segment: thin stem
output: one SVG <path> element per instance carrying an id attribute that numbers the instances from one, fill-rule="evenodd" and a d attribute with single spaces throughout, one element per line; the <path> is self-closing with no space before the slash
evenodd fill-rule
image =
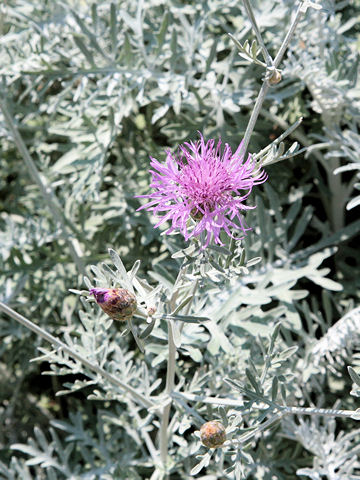
<path id="1" fill-rule="evenodd" d="M 165 391 L 168 395 L 172 390 L 174 385 L 175 367 L 175 363 L 176 347 L 174 339 L 174 335 L 173 328 L 171 321 L 168 321 L 169 344 L 168 346 L 169 354 L 169 358 Z"/>
<path id="2" fill-rule="evenodd" d="M 176 354 L 176 347 L 172 322 L 168 320 L 168 353 L 167 370 L 166 383 L 164 392 L 166 396 L 168 396 L 170 400 L 163 410 L 161 419 L 160 430 L 160 454 L 163 467 L 166 469 L 167 458 L 168 454 L 168 430 L 170 414 L 172 403 L 171 393 L 173 392 L 175 384 Z M 179 293 L 179 286 L 182 282 L 187 270 L 187 268 L 182 265 L 175 282 L 169 302 L 169 306 L 172 312 L 176 307 L 176 303 Z M 195 293 L 197 283 L 196 283 L 192 290 L 193 296 Z M 191 303 L 187 304 L 187 312 L 189 310 Z M 175 322 L 175 329 L 177 326 L 177 322 Z"/>
<path id="3" fill-rule="evenodd" d="M 188 393 L 172 392 L 171 393 L 172 398 L 177 399 L 183 399 L 187 401 L 194 402 L 200 402 L 206 404 L 222 405 L 226 406 L 243 407 L 244 403 L 243 400 L 236 400 L 224 398 L 208 397 Z"/>
<path id="4" fill-rule="evenodd" d="M 285 130 L 290 128 L 289 124 L 285 120 L 278 116 L 266 110 L 262 110 L 261 113 L 262 116 L 278 124 L 281 128 Z M 291 134 L 293 137 L 306 147 L 311 147 L 311 143 L 305 134 L 298 130 L 294 130 Z M 308 148 L 307 150 L 308 154 L 312 154 L 320 163 L 325 164 L 326 160 L 320 151 L 314 148 Z M 327 196 L 320 189 L 320 196 L 325 209 L 328 213 L 329 217 L 330 215 L 329 204 Z"/>
<path id="5" fill-rule="evenodd" d="M 72 358 L 78 361 L 91 370 L 97 373 L 102 377 L 106 378 L 109 382 L 118 387 L 119 387 L 127 392 L 132 396 L 133 400 L 145 407 L 150 408 L 155 406 L 152 401 L 151 401 L 142 394 L 138 392 L 131 386 L 123 382 L 97 365 L 92 363 L 67 345 L 32 322 L 1 302 L 0 303 L 0 310 L 2 311 L 53 345 L 59 350 L 61 350 L 67 354 Z"/>
<path id="6" fill-rule="evenodd" d="M 288 414 L 309 415 L 314 416 L 320 416 L 337 417 L 350 418 L 354 416 L 357 412 L 349 410 L 330 409 L 306 407 L 285 407 L 285 413 Z"/>
<path id="7" fill-rule="evenodd" d="M 253 155 L 254 159 L 257 159 L 261 157 L 267 152 L 270 150 L 273 145 L 277 146 L 278 144 L 288 136 L 291 135 L 294 130 L 302 123 L 304 117 L 300 117 L 293 125 L 287 128 L 285 132 L 278 137 L 270 144 L 259 152 L 257 154 Z"/>
<path id="8" fill-rule="evenodd" d="M 205 422 L 205 419 L 197 412 L 195 408 L 189 406 L 181 395 L 181 394 L 177 395 L 176 392 L 172 392 L 171 395 L 187 412 L 187 413 L 193 417 L 195 425 L 196 423 L 199 428 L 200 428 L 202 424 L 206 423 Z"/>
<path id="9" fill-rule="evenodd" d="M 269 67 L 273 66 L 273 60 L 268 51 L 264 43 L 261 33 L 259 29 L 249 1 L 247 0 L 243 0 L 244 6 L 248 15 L 249 19 L 251 23 L 259 44 L 261 48 L 263 53 L 264 59 L 267 65 L 267 67 Z"/>
<path id="10" fill-rule="evenodd" d="M 176 355 L 176 346 L 174 340 L 173 328 L 171 322 L 172 321 L 168 321 L 168 353 L 167 374 L 166 379 L 165 394 L 169 395 L 173 389 L 175 384 L 175 377 Z M 164 407 L 162 415 L 160 429 L 160 454 L 161 458 L 164 468 L 166 468 L 167 459 L 168 451 L 168 427 L 172 402 L 170 402 Z"/>
<path id="11" fill-rule="evenodd" d="M 247 150 L 250 140 L 252 134 L 259 114 L 269 87 L 267 80 L 265 79 L 258 96 L 253 110 L 248 124 L 244 135 L 243 144 L 241 150 L 240 155 L 246 156 Z"/>
<path id="12" fill-rule="evenodd" d="M 266 76 L 265 76 L 263 84 L 260 91 L 253 110 L 247 127 L 244 135 L 243 144 L 240 153 L 240 155 L 246 156 L 247 151 L 250 140 L 252 134 L 259 114 L 266 95 L 270 85 Z M 276 69 L 280 63 L 287 48 L 295 31 L 296 27 L 304 13 L 304 5 L 308 3 L 306 1 L 301 3 L 297 10 L 296 14 L 291 24 L 288 32 L 274 60 L 273 64 Z"/>
<path id="13" fill-rule="evenodd" d="M 289 414 L 328 416 L 333 417 L 352 417 L 359 412 L 350 410 L 330 409 L 307 407 L 295 407 L 278 405 L 279 413 L 282 416 Z M 224 398 L 209 397 L 200 395 L 196 395 L 188 393 L 172 392 L 171 396 L 176 399 L 183 399 L 192 402 L 198 402 L 226 406 L 243 407 L 244 404 L 243 400 L 239 400 Z"/>
<path id="14" fill-rule="evenodd" d="M 303 145 L 307 147 L 311 147 L 311 143 L 306 136 L 295 128 L 299 125 L 300 120 L 302 120 L 302 117 L 291 127 L 285 120 L 278 116 L 266 110 L 261 111 L 261 115 L 267 119 L 272 121 L 278 124 L 282 129 L 286 130 L 286 132 L 275 140 L 273 143 L 277 142 L 279 139 L 280 141 L 284 138 L 281 138 L 285 133 L 290 132 L 285 136 L 291 135 Z M 319 161 L 323 161 L 323 157 L 319 151 L 311 149 L 308 149 L 308 152 L 313 154 Z M 255 158 L 257 158 L 261 153 L 267 149 L 267 147 L 262 151 L 258 153 L 260 154 L 256 154 Z M 269 147 L 270 149 L 271 143 Z"/>
<path id="15" fill-rule="evenodd" d="M 79 244 L 74 242 L 74 239 L 70 237 L 67 229 L 62 211 L 58 206 L 56 197 L 51 188 L 45 184 L 41 177 L 21 136 L 7 107 L 6 101 L 4 99 L 0 99 L 0 108 L 4 116 L 7 125 L 12 135 L 15 144 L 20 153 L 33 180 L 38 186 L 55 220 L 60 224 L 62 237 L 63 237 L 69 248 L 70 254 L 80 273 L 84 274 L 85 271 Z"/>
<path id="16" fill-rule="evenodd" d="M 285 38 L 274 60 L 274 65 L 276 69 L 278 67 L 293 36 L 295 32 L 297 26 L 302 17 L 306 11 L 306 8 L 304 11 L 304 4 L 308 3 L 304 0 L 299 6 Z"/>
<path id="17" fill-rule="evenodd" d="M 165 395 L 169 395 L 173 389 L 175 384 L 176 349 L 174 338 L 173 327 L 170 321 L 168 321 L 168 353 L 167 370 L 165 390 L 164 391 Z M 170 401 L 163 409 L 161 420 L 159 435 L 160 435 L 160 454 L 163 467 L 166 469 L 168 450 L 168 428 L 171 408 L 172 402 Z M 178 293 L 178 286 L 181 282 L 186 270 L 181 266 L 173 288 L 171 297 L 169 302 L 170 310 L 174 312 Z"/>
<path id="18" fill-rule="evenodd" d="M 238 443 L 243 444 L 262 431 L 263 431 L 270 427 L 277 422 L 286 415 L 286 413 L 281 411 L 279 412 L 278 412 L 272 417 L 263 423 L 258 425 L 256 429 L 241 436 L 242 437 L 235 442 Z"/>

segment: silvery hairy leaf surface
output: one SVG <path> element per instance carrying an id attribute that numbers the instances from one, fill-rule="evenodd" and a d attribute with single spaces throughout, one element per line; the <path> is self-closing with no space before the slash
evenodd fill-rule
<path id="1" fill-rule="evenodd" d="M 359 316 L 359 181 L 360 117 L 358 1 L 222 0 L 201 1 L 125 0 L 6 0 L 0 9 L 0 479 L 201 480 L 303 480 L 347 480 L 360 478 L 358 413 L 360 392 Z M 253 110 L 260 98 L 261 108 L 249 135 Z M 274 64 L 285 40 L 286 48 L 278 66 Z"/>

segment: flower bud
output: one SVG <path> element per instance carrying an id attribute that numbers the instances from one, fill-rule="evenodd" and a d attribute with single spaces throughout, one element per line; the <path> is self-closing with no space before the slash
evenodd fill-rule
<path id="1" fill-rule="evenodd" d="M 270 85 L 275 85 L 279 83 L 282 79 L 281 72 L 280 74 L 279 70 L 275 69 L 271 75 L 268 81 Z"/>
<path id="2" fill-rule="evenodd" d="M 119 288 L 92 288 L 89 292 L 93 294 L 97 303 L 106 314 L 114 320 L 125 321 L 133 316 L 137 307 L 137 302 L 134 294 L 125 289 Z"/>
<path id="3" fill-rule="evenodd" d="M 200 430 L 200 438 L 203 445 L 209 448 L 216 448 L 221 446 L 226 440 L 226 435 L 225 428 L 220 421 L 215 420 L 204 423 L 201 427 Z"/>

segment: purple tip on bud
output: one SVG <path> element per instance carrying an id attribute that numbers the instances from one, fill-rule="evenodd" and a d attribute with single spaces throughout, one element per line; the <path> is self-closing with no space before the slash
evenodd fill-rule
<path id="1" fill-rule="evenodd" d="M 109 289 L 103 288 L 93 288 L 89 290 L 89 293 L 94 295 L 95 298 L 97 303 L 104 303 L 106 300 L 106 294 L 108 293 Z"/>
<path id="2" fill-rule="evenodd" d="M 117 288 L 93 288 L 89 290 L 90 294 L 94 295 L 96 302 L 107 315 L 114 320 L 125 321 L 133 316 L 137 307 L 137 302 L 134 294 L 125 289 Z"/>

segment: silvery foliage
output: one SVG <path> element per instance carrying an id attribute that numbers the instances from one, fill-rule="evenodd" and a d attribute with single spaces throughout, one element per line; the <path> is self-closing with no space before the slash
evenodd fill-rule
<path id="1" fill-rule="evenodd" d="M 351 30 L 357 21 L 357 17 L 351 17 L 344 23 L 336 12 L 336 8 L 342 8 L 345 4 L 339 5 L 331 0 L 322 3 L 325 10 L 314 13 L 298 36 L 297 43 L 290 52 L 285 71 L 292 77 L 298 79 L 295 85 L 302 90 L 307 87 L 311 97 L 307 107 L 321 115 L 323 130 L 320 134 L 314 132 L 308 137 L 319 141 L 309 148 L 308 153 L 315 152 L 322 166 L 326 171 L 329 178 L 331 200 L 329 213 L 334 225 L 341 226 L 342 222 L 338 210 L 342 211 L 344 204 L 349 211 L 360 203 L 360 196 L 352 198 L 354 188 L 359 191 L 359 161 L 358 150 L 360 143 L 359 129 L 360 123 L 360 79 L 358 73 L 358 48 L 352 38 Z M 343 182 L 340 177 L 344 172 L 350 172 L 352 178 Z M 349 8 L 354 2 L 346 2 Z"/>
<path id="2" fill-rule="evenodd" d="M 320 480 L 324 478 L 331 480 L 358 480 L 360 476 L 351 473 L 359 469 L 358 452 L 359 452 L 358 439 L 360 432 L 358 429 L 344 435 L 344 432 L 336 433 L 336 423 L 333 419 L 329 420 L 323 425 L 318 418 L 309 420 L 300 419 L 299 424 L 287 419 L 284 422 L 284 433 L 286 437 L 301 443 L 305 449 L 313 453 L 314 457 L 312 467 L 308 467 L 302 468 L 297 471 L 297 475 L 302 475 L 313 480 Z"/>
<path id="3" fill-rule="evenodd" d="M 360 308 L 356 307 L 348 312 L 331 327 L 322 338 L 313 345 L 312 350 L 313 359 L 315 363 L 319 363 L 322 357 L 326 357 L 330 364 L 336 363 L 339 364 L 342 360 L 344 349 L 350 351 L 359 346 L 359 338 L 358 334 L 360 325 Z"/>
<path id="4" fill-rule="evenodd" d="M 293 275 L 286 278 L 286 268 L 283 272 L 281 295 L 275 275 L 270 288 L 264 280 L 266 272 L 250 273 L 255 260 L 244 263 L 243 269 L 248 269 L 252 283 L 257 283 L 256 276 L 262 278 L 263 287 L 258 289 L 258 298 L 254 298 L 247 287 L 236 276 L 229 295 L 221 295 L 206 279 L 215 279 L 218 268 L 201 271 L 196 261 L 188 263 L 189 272 L 179 290 L 174 292 L 172 285 L 158 273 L 159 287 L 153 288 L 137 275 L 139 262 L 127 273 L 116 252 L 110 251 L 114 264 L 91 268 L 96 278 L 86 280 L 86 286 L 125 286 L 137 293 L 139 304 L 138 314 L 126 329 L 114 325 L 86 301 L 80 315 L 82 324 L 64 328 L 64 339 L 71 348 L 133 387 L 148 399 L 156 402 L 154 406 L 146 410 L 123 391 L 87 369 L 60 350 L 50 351 L 39 346 L 43 356 L 37 359 L 50 361 L 52 375 L 84 374 L 88 379 L 64 383 L 64 388 L 58 395 L 72 393 L 85 388 L 92 388 L 87 399 L 105 402 L 112 401 L 121 402 L 114 410 L 99 410 L 97 421 L 97 435 L 87 429 L 80 413 L 70 416 L 70 422 L 52 420 L 53 427 L 64 431 L 87 451 L 103 465 L 91 470 L 90 477 L 114 475 L 118 478 L 137 478 L 132 469 L 136 452 L 140 449 L 142 456 L 136 455 L 137 470 L 149 468 L 157 457 L 150 459 L 145 449 L 146 441 L 145 436 L 157 430 L 156 412 L 168 400 L 156 393 L 161 383 L 161 365 L 167 358 L 167 320 L 175 324 L 177 352 L 181 359 L 178 366 L 187 372 L 186 357 L 190 356 L 200 367 L 189 384 L 180 379 L 174 393 L 175 408 L 170 425 L 172 436 L 170 441 L 171 469 L 178 469 L 177 463 L 181 458 L 190 457 L 180 470 L 185 479 L 191 473 L 196 474 L 205 466 L 219 478 L 224 474 L 215 469 L 233 463 L 226 471 L 229 476 L 235 470 L 238 478 L 263 470 L 271 472 L 274 466 L 265 462 L 261 467 L 251 451 L 245 451 L 235 443 L 250 433 L 243 425 L 244 420 L 254 428 L 267 417 L 274 415 L 279 406 L 292 404 L 304 387 L 285 366 L 291 364 L 296 372 L 296 364 L 302 361 L 296 354 L 297 346 L 289 346 L 286 340 L 278 337 L 280 324 L 274 325 L 275 318 L 291 331 L 300 333 L 302 327 L 293 308 L 294 302 L 308 295 L 306 291 L 290 290 L 295 284 Z M 89 478 L 89 472 L 85 475 L 79 465 L 72 465 L 73 446 L 70 442 L 62 459 L 57 452 L 65 450 L 56 434 L 52 429 L 52 442 L 48 443 L 40 429 L 35 429 L 35 437 L 28 445 L 16 444 L 11 448 L 32 456 L 27 465 L 39 465 L 48 472 L 49 478 L 56 478 L 60 471 L 67 478 Z M 195 426 L 199 427 L 207 417 L 214 415 L 220 417 L 227 426 L 229 446 L 214 457 L 215 464 L 211 464 L 211 452 L 203 453 L 196 437 L 184 437 L 184 432 Z M 199 404 L 195 410 L 188 402 L 188 395 L 197 395 L 205 399 L 215 393 L 238 403 L 238 408 L 215 409 Z M 310 256 L 309 263 L 296 274 L 330 281 L 317 272 L 317 267 L 330 252 Z M 124 342 L 126 333 L 131 331 L 144 354 L 142 361 L 135 357 L 136 351 L 129 349 L 129 342 Z M 128 446 L 129 452 L 122 446 L 121 474 L 111 456 L 115 443 Z M 191 298 L 194 283 L 194 277 L 204 282 L 201 298 Z M 264 312 L 261 306 L 282 298 L 282 305 Z M 199 455 L 200 464 L 192 468 L 191 456 Z M 169 300 L 176 292 L 176 302 L 171 312 Z M 207 366 L 212 368 L 211 375 L 202 367 L 204 354 Z M 184 313 L 191 300 L 194 315 Z M 335 291 L 339 288 L 337 283 L 328 283 Z M 211 319 L 203 316 L 207 311 L 211 312 Z M 217 302 L 212 301 L 215 293 L 218 297 Z M 88 291 L 78 291 L 81 296 Z M 111 436 L 104 434 L 111 431 Z"/>
<path id="5" fill-rule="evenodd" d="M 328 266 L 340 243 L 350 239 L 359 230 L 359 221 L 344 226 L 341 205 L 351 197 L 351 185 L 331 180 L 358 161 L 356 71 L 342 78 L 338 61 L 330 55 L 335 44 L 346 50 L 346 71 L 355 56 L 353 42 L 345 36 L 352 25 L 342 23 L 331 2 L 326 3 L 327 12 L 311 12 L 301 24 L 283 72 L 284 81 L 269 93 L 269 116 L 292 122 L 282 109 L 284 101 L 292 116 L 297 110 L 296 100 L 306 84 L 312 98 L 306 107 L 321 115 L 320 145 L 308 154 L 328 151 L 319 158 L 328 173 L 329 185 L 340 204 L 329 209 L 328 218 L 337 228 L 330 231 L 306 199 L 311 186 L 279 176 L 279 194 L 270 183 L 254 201 L 257 207 L 246 219 L 256 230 L 242 241 L 200 252 L 197 243 L 184 248 L 176 235 L 164 239 L 162 247 L 155 248 L 151 221 L 133 212 L 138 204 L 130 197 L 148 187 L 147 156 L 163 150 L 154 140 L 158 134 L 174 145 L 198 129 L 236 139 L 248 120 L 239 114 L 251 106 L 258 92 L 262 65 L 252 66 L 237 53 L 226 33 L 231 33 L 244 45 L 252 29 L 236 1 L 204 1 L 180 6 L 177 2 L 148 1 L 87 3 L 70 1 L 58 2 L 9 2 L 1 10 L 9 31 L 1 39 L 2 92 L 10 92 L 12 111 L 31 138 L 26 139 L 40 169 L 58 195 L 67 219 L 73 219 L 73 232 L 97 265 L 89 269 L 86 287 L 115 285 L 134 289 L 140 301 L 138 314 L 126 327 L 112 322 L 90 301 L 82 301 L 77 322 L 73 299 L 62 300 L 72 274 L 74 286 L 80 287 L 72 266 L 65 270 L 59 227 L 47 213 L 27 220 L 27 212 L 2 216 L 3 300 L 10 301 L 57 333 L 71 348 L 154 402 L 154 407 L 145 408 L 127 393 L 61 350 L 41 347 L 39 361 L 48 362 L 51 376 L 70 375 L 56 394 L 69 396 L 83 393 L 82 400 L 66 419 L 49 419 L 50 429 L 35 427 L 33 438 L 13 442 L 11 461 L 0 463 L 1 479 L 47 478 L 122 479 L 165 478 L 158 451 L 158 433 L 162 410 L 169 400 L 163 393 L 170 322 L 177 349 L 176 379 L 169 429 L 169 473 L 180 478 L 271 478 L 288 479 L 300 475 L 312 478 L 359 478 L 355 443 L 359 435 L 350 419 L 335 437 L 333 422 L 282 420 L 277 429 L 260 429 L 266 419 L 277 421 L 278 408 L 287 405 L 330 407 L 340 390 L 344 407 L 357 408 L 349 395 L 350 380 L 338 368 L 351 356 L 357 332 L 357 313 L 350 296 Z M 277 50 L 293 10 L 293 1 L 254 2 L 256 18 L 268 44 Z M 230 444 L 211 453 L 201 446 L 195 431 L 211 417 L 223 420 Z M 0 351 L 14 365 L 18 360 L 16 338 L 21 338 L 21 329 L 12 325 L 0 328 L 4 341 Z M 122 260 L 135 259 L 139 248 L 146 269 L 137 262 L 126 271 L 117 253 L 97 255 L 109 245 L 119 244 Z M 36 189 L 27 186 L 26 204 L 29 212 L 45 211 Z M 11 136 L 0 119 L 3 155 L 13 154 Z M 262 128 L 271 133 L 260 121 L 253 147 L 264 147 Z M 35 356 L 27 336 L 21 345 L 22 358 Z M 305 232 L 313 227 L 317 234 L 314 243 L 304 242 Z M 304 460 L 294 457 L 293 442 L 297 442 Z M 314 138 L 302 131 L 303 145 L 313 143 Z M 183 273 L 181 285 L 177 284 L 174 263 Z M 321 290 L 320 301 L 308 292 L 315 286 Z M 221 406 L 210 402 L 215 396 L 229 400 Z M 139 243 L 132 232 L 140 228 L 143 235 Z M 146 245 L 150 245 L 155 258 L 149 260 Z M 272 149 L 272 160 L 285 152 Z M 351 164 L 338 164 L 345 153 Z M 9 342 L 15 342 L 10 354 L 5 351 Z M 110 166 L 115 159 L 116 179 Z M 85 202 L 95 201 L 90 211 Z M 78 291 L 84 300 L 88 292 Z"/>

